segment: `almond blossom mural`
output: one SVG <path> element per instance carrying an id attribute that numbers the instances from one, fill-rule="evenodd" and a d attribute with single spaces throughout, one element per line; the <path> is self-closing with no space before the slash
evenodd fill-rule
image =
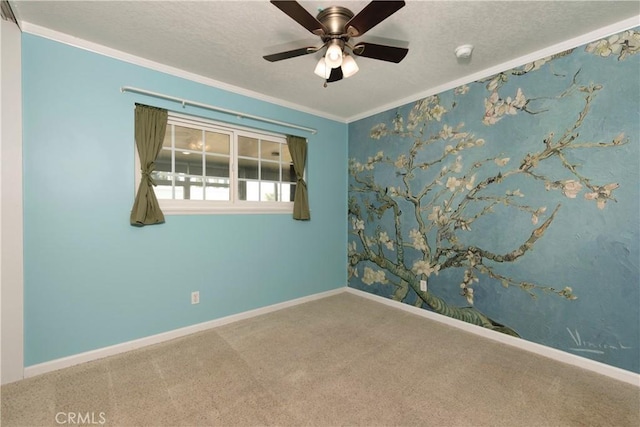
<path id="1" fill-rule="evenodd" d="M 564 52 L 350 124 L 349 203 L 350 233 L 348 251 L 349 285 L 493 330 L 547 345 L 639 372 L 639 248 L 639 111 L 640 33 L 634 29 Z M 575 344 L 580 329 L 591 338 Z"/>

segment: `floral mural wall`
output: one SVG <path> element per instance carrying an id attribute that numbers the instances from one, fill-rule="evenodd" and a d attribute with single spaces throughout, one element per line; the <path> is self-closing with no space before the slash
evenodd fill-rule
<path id="1" fill-rule="evenodd" d="M 640 212 L 640 54 L 640 33 L 633 29 L 498 74 L 350 124 L 349 133 L 349 286 L 474 324 L 640 373 Z"/>

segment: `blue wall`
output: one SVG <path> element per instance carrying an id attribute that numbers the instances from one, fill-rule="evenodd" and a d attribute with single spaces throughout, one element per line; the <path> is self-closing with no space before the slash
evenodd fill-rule
<path id="1" fill-rule="evenodd" d="M 25 346 L 25 366 L 36 364 L 344 286 L 346 275 L 346 187 L 347 125 L 260 101 L 126 63 L 25 33 L 23 37 L 24 178 Z M 309 140 L 307 177 L 312 215 L 311 222 L 293 221 L 290 215 L 216 215 L 168 216 L 165 224 L 136 229 L 128 224 L 134 196 L 134 102 L 138 102 L 281 133 L 297 133 L 289 129 L 244 120 L 191 107 L 184 110 L 178 104 L 129 93 L 122 94 L 119 87 L 128 85 L 318 129 L 316 136 L 298 132 Z M 190 292 L 200 290 L 200 305 L 190 305 Z"/>
<path id="2" fill-rule="evenodd" d="M 640 174 L 640 79 L 640 54 L 627 48 L 626 40 L 638 36 L 637 29 L 560 54 L 349 124 L 350 188 L 349 285 L 459 319 L 640 373 Z M 427 280 L 427 292 L 420 291 L 420 280 Z"/>

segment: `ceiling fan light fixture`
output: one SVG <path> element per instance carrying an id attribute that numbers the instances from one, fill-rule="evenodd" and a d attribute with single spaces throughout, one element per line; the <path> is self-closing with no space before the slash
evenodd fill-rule
<path id="1" fill-rule="evenodd" d="M 338 39 L 333 39 L 329 44 L 325 56 L 325 61 L 327 65 L 331 68 L 337 68 L 342 65 L 343 53 L 343 42 Z"/>
<path id="2" fill-rule="evenodd" d="M 359 68 L 356 62 L 353 57 L 345 53 L 343 58 L 341 67 L 343 72 L 343 78 L 347 78 L 357 73 Z"/>
<path id="3" fill-rule="evenodd" d="M 324 79 L 327 79 L 330 75 L 331 71 L 331 67 L 327 65 L 324 57 L 322 57 L 318 62 L 315 68 L 314 73 L 318 76 Z"/>
<path id="4" fill-rule="evenodd" d="M 362 42 L 352 46 L 349 39 L 361 36 L 406 5 L 404 0 L 394 1 L 370 1 L 359 13 L 355 14 L 347 8 L 340 6 L 332 6 L 318 9 L 319 13 L 315 17 L 299 2 L 295 0 L 271 0 L 271 3 L 307 30 L 321 39 L 322 44 L 316 47 L 308 45 L 296 48 L 290 48 L 281 52 L 263 56 L 265 60 L 273 62 L 323 51 L 323 57 L 316 65 L 314 73 L 320 77 L 326 79 L 325 84 L 338 81 L 356 74 L 360 69 L 351 55 L 361 56 L 373 59 L 398 63 L 408 54 L 408 47 Z M 407 42 L 401 42 L 404 46 Z"/>

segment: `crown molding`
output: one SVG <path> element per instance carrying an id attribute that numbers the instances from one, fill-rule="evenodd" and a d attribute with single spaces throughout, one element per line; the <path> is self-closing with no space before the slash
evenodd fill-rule
<path id="1" fill-rule="evenodd" d="M 115 49 L 79 38 L 22 20 L 21 27 L 23 32 L 41 37 L 128 63 L 181 78 L 236 94 L 249 97 L 254 99 L 294 110 L 341 123 L 346 123 L 345 118 L 329 114 L 277 98 L 226 83 L 184 70 L 147 59 Z"/>
<path id="2" fill-rule="evenodd" d="M 24 21 L 20 22 L 22 31 L 98 54 L 209 86 L 255 99 L 341 123 L 349 123 L 414 102 L 432 95 L 438 94 L 472 82 L 486 78 L 496 74 L 560 52 L 578 47 L 597 39 L 607 37 L 618 32 L 627 30 L 640 25 L 640 15 L 629 18 L 514 59 L 446 83 L 425 90 L 408 97 L 403 98 L 350 117 L 342 117 L 329 114 L 277 98 L 219 81 L 118 50 Z"/>
<path id="3" fill-rule="evenodd" d="M 523 65 L 545 57 L 549 56 L 584 45 L 598 39 L 605 38 L 613 34 L 633 28 L 640 25 L 640 16 L 636 16 L 601 28 L 579 36 L 548 47 L 514 59 L 483 70 L 426 90 L 418 93 L 414 95 L 397 100 L 356 115 L 346 118 L 346 122 L 349 123 L 417 101 L 421 99 L 447 91 L 465 84 L 468 84 Z"/>

